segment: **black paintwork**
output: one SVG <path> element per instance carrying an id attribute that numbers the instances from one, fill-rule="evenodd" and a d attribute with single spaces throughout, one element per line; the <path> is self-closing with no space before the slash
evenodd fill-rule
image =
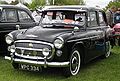
<path id="1" fill-rule="evenodd" d="M 33 27 L 37 24 L 36 23 L 31 15 L 31 11 L 28 10 L 28 9 L 16 6 L 12 5 L 0 5 L 0 8 L 2 8 L 2 14 L 0 16 L 0 32 L 9 32 L 17 29 L 16 26 L 16 25 L 20 25 L 20 28 L 23 29 Z M 1 21 L 1 17 L 3 14 L 3 10 L 5 10 L 8 9 L 15 10 L 16 12 L 16 14 L 15 14 L 17 17 L 17 21 L 13 22 L 3 22 Z M 28 14 L 31 19 L 32 22 L 20 22 L 19 20 L 18 11 L 23 11 Z"/>
<path id="2" fill-rule="evenodd" d="M 15 37 L 14 41 L 21 40 L 30 40 L 41 41 L 48 42 L 53 44 L 54 40 L 58 37 L 62 37 L 63 38 L 65 42 L 63 47 L 60 49 L 59 50 L 62 50 L 63 53 L 61 57 L 58 57 L 56 54 L 56 52 L 58 49 L 55 48 L 54 58 L 53 58 L 50 60 L 47 61 L 68 61 L 72 50 L 77 47 L 78 48 L 82 51 L 81 57 L 83 62 L 87 62 L 92 59 L 94 58 L 102 55 L 105 54 L 105 41 L 109 41 L 109 38 L 111 34 L 111 30 L 107 25 L 107 23 L 103 23 L 105 24 L 101 26 L 100 25 L 99 20 L 98 13 L 100 10 L 103 14 L 104 20 L 104 22 L 106 22 L 106 19 L 105 14 L 102 10 L 95 8 L 89 7 L 73 6 L 61 6 L 59 7 L 50 7 L 46 9 L 43 9 L 43 13 L 47 11 L 53 11 L 62 10 L 71 11 L 69 10 L 82 12 L 81 11 L 86 13 L 86 22 L 85 26 L 81 27 L 80 28 L 78 31 L 74 31 L 74 29 L 72 28 L 44 28 L 42 27 L 43 25 L 28 29 L 29 30 L 22 31 L 22 33 L 15 35 L 17 32 L 16 30 L 16 33 L 11 32 Z M 97 14 L 97 26 L 88 25 L 88 21 L 87 21 L 89 14 L 90 11 L 95 11 Z M 34 35 L 38 37 L 29 37 L 26 35 Z M 78 10 L 79 9 L 81 10 Z"/>
<path id="3" fill-rule="evenodd" d="M 41 41 L 45 41 L 48 42 L 53 43 L 54 39 L 59 36 L 62 35 L 68 34 L 72 34 L 73 29 L 64 29 L 50 28 L 42 28 L 39 26 L 37 27 L 36 27 L 29 29 L 22 34 L 21 34 L 17 36 L 17 40 L 21 40 L 28 39 L 29 41 L 29 39 Z M 36 38 L 32 37 L 27 37 L 27 35 L 31 35 L 29 34 L 34 35 L 39 37 L 34 37 Z"/>

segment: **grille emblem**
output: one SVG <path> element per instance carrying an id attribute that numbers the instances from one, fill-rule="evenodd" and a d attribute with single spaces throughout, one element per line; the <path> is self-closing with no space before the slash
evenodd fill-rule
<path id="1" fill-rule="evenodd" d="M 31 35 L 25 35 L 28 37 L 34 37 L 32 38 L 38 37 L 38 36 L 30 34 Z"/>
<path id="2" fill-rule="evenodd" d="M 30 42 L 28 46 L 31 48 L 33 48 L 33 44 L 31 43 Z"/>

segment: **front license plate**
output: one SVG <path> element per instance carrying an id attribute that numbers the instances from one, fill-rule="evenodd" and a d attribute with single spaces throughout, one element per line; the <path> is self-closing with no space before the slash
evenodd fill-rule
<path id="1" fill-rule="evenodd" d="M 30 65 L 20 64 L 20 68 L 24 70 L 36 71 L 40 71 L 40 67 Z"/>

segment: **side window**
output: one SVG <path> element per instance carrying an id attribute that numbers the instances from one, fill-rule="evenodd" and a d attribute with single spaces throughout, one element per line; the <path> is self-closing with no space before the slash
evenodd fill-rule
<path id="1" fill-rule="evenodd" d="M 20 22 L 33 22 L 33 20 L 31 18 L 25 11 L 19 10 L 18 13 Z"/>
<path id="2" fill-rule="evenodd" d="M 1 22 L 17 22 L 18 21 L 17 17 L 16 10 L 12 9 L 4 9 L 2 13 Z"/>
<path id="3" fill-rule="evenodd" d="M 105 24 L 104 18 L 102 12 L 99 12 L 99 22 L 100 26 L 104 26 Z"/>
<path id="4" fill-rule="evenodd" d="M 98 26 L 97 19 L 97 15 L 95 11 L 94 12 L 90 12 L 90 22 L 91 26 Z"/>

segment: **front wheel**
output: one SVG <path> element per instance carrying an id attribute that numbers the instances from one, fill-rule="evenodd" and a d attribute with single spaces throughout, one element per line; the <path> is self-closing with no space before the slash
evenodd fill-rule
<path id="1" fill-rule="evenodd" d="M 75 75 L 77 75 L 80 69 L 81 61 L 80 52 L 76 49 L 74 49 L 71 54 L 70 59 L 70 63 L 69 67 L 65 69 L 65 73 L 66 72 L 65 74 L 68 76 Z"/>
<path id="2" fill-rule="evenodd" d="M 19 69 L 19 64 L 18 63 L 14 63 L 13 61 L 12 65 L 14 69 Z"/>

